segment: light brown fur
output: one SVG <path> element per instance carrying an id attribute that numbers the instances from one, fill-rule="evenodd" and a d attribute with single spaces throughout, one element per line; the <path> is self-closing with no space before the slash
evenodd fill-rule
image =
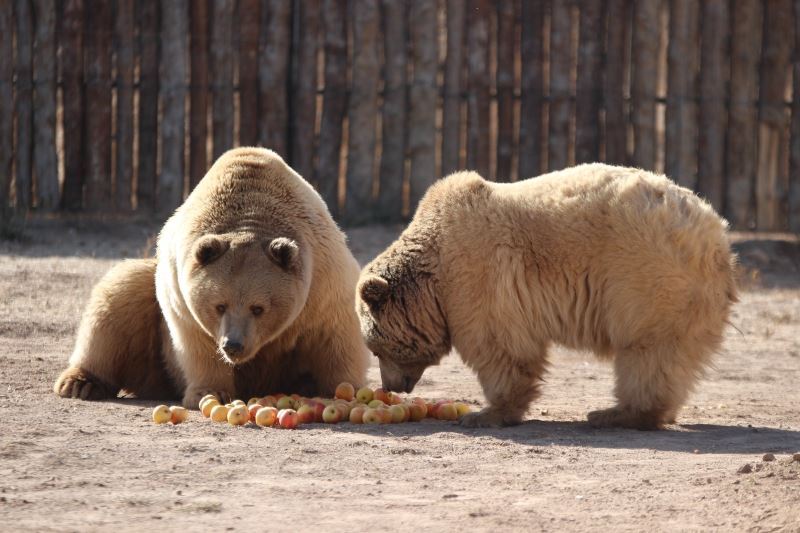
<path id="1" fill-rule="evenodd" d="M 179 394 L 187 407 L 197 407 L 198 399 L 209 392 L 225 398 L 279 392 L 330 395 L 342 380 L 361 386 L 365 377 L 369 354 L 360 337 L 353 305 L 358 266 L 320 196 L 278 156 L 267 149 L 241 148 L 224 153 L 161 231 L 156 260 L 127 261 L 109 272 L 94 291 L 82 323 L 70 365 L 54 386 L 58 395 L 96 399 L 117 394 L 121 388 L 146 397 L 170 397 Z M 158 375 L 162 386 L 133 386 L 157 380 Z"/>
<path id="2" fill-rule="evenodd" d="M 735 264 L 726 233 L 727 224 L 706 202 L 662 176 L 633 169 L 591 163 L 512 184 L 489 183 L 473 172 L 457 173 L 434 184 L 423 199 L 412 222 L 396 242 L 362 270 L 358 306 L 364 338 L 380 360 L 384 387 L 411 390 L 427 365 L 434 364 L 453 347 L 477 374 L 490 406 L 461 420 L 464 426 L 495 426 L 519 423 L 532 400 L 537 398 L 551 343 L 592 352 L 615 363 L 617 406 L 588 414 L 592 425 L 656 428 L 672 421 L 719 347 L 732 303 L 736 301 Z"/>

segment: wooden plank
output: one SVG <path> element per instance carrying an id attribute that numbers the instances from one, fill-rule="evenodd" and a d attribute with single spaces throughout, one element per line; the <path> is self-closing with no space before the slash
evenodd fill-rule
<path id="1" fill-rule="evenodd" d="M 380 80 L 380 62 L 379 45 L 380 17 L 378 0 L 352 0 L 352 40 L 353 44 L 352 65 L 352 85 L 348 111 L 349 123 L 348 162 L 347 166 L 345 207 L 343 220 L 349 223 L 363 223 L 373 216 L 371 205 L 376 136 L 376 118 L 378 111 L 378 87 Z"/>
<path id="2" fill-rule="evenodd" d="M 757 0 L 734 0 L 732 11 L 731 58 L 731 73 L 726 165 L 728 180 L 727 184 L 726 217 L 735 229 L 748 229 L 753 221 L 753 187 L 757 157 L 756 146 L 757 141 L 756 126 L 757 111 L 755 104 L 758 92 L 758 68 L 761 44 L 762 26 L 762 14 L 761 3 Z"/>
<path id="3" fill-rule="evenodd" d="M 161 124 L 162 138 L 162 165 L 158 181 L 157 196 L 157 209 L 161 212 L 168 212 L 176 208 L 181 202 L 183 197 L 184 181 L 185 108 L 187 92 L 186 81 L 188 66 L 188 0 L 172 0 L 161 3 L 162 37 L 161 61 L 164 66 L 160 86 L 163 110 L 163 116 Z"/>
<path id="4" fill-rule="evenodd" d="M 790 62 L 794 42 L 791 0 L 772 0 L 764 4 L 764 27 L 769 29 L 764 35 L 761 62 L 759 117 L 758 162 L 756 180 L 756 202 L 757 230 L 777 231 L 785 228 L 784 202 L 787 190 L 788 176 L 784 174 L 785 142 L 788 134 L 789 118 L 784 102 L 791 69 Z"/>
<path id="5" fill-rule="evenodd" d="M 56 5 L 54 0 L 33 0 L 32 5 L 35 24 L 33 75 L 35 82 L 35 89 L 33 95 L 34 166 L 36 180 L 37 210 L 52 210 L 58 206 L 59 198 L 58 166 L 55 140 L 57 99 L 56 94 L 57 74 L 56 51 Z"/>
<path id="6" fill-rule="evenodd" d="M 495 176 L 496 181 L 510 181 L 512 177 L 512 163 L 514 139 L 514 77 L 516 26 L 516 0 L 500 0 L 496 3 L 497 11 L 497 37 L 496 62 L 497 66 L 496 81 L 497 103 L 497 127 L 496 172 Z"/>
<path id="7" fill-rule="evenodd" d="M 245 146 L 252 146 L 257 144 L 258 138 L 258 51 L 260 16 L 260 0 L 239 0 L 238 6 L 239 62 L 240 125 L 239 130 L 239 144 Z"/>
<path id="8" fill-rule="evenodd" d="M 384 41 L 384 50 L 385 64 L 384 71 L 385 83 L 382 116 L 382 147 L 377 215 L 382 222 L 395 222 L 401 220 L 403 203 L 403 186 L 407 140 L 406 120 L 408 96 L 406 71 L 408 58 L 406 51 L 408 39 L 408 11 L 406 3 L 393 0 L 383 0 L 385 36 Z"/>
<path id="9" fill-rule="evenodd" d="M 137 209 L 155 209 L 158 135 L 158 102 L 160 26 L 159 5 L 158 0 L 140 0 L 138 4 L 139 10 L 140 61 L 139 90 L 139 144 L 137 186 Z"/>
<path id="10" fill-rule="evenodd" d="M 408 26 L 411 46 L 411 60 L 413 71 L 413 77 L 409 92 L 409 133 L 408 144 L 410 163 L 410 210 L 414 212 L 420 200 L 431 184 L 437 179 L 435 163 L 436 131 L 436 112 L 438 93 L 436 80 L 438 61 L 437 0 L 412 0 L 410 7 L 410 20 L 414 22 Z"/>
<path id="11" fill-rule="evenodd" d="M 14 4 L 15 10 L 17 33 L 15 72 L 16 77 L 15 98 L 15 104 L 17 125 L 16 164 L 16 203 L 18 211 L 25 212 L 32 207 L 32 153 L 33 149 L 32 94 L 33 82 L 32 78 L 33 22 L 30 2 L 26 0 L 17 0 Z"/>
<path id="12" fill-rule="evenodd" d="M 467 34 L 467 59 L 468 75 L 467 84 L 468 88 L 467 105 L 467 167 L 478 172 L 487 180 L 490 176 L 490 113 L 491 109 L 490 90 L 490 56 L 489 29 L 492 6 L 491 2 L 484 0 L 469 0 L 469 30 Z"/>
<path id="13" fill-rule="evenodd" d="M 86 169 L 86 207 L 93 210 L 110 210 L 114 207 L 111 202 L 111 128 L 112 124 L 111 63 L 112 8 L 110 0 L 92 0 L 87 3 L 88 27 L 86 45 L 85 81 L 86 85 L 86 104 L 85 111 L 87 164 Z"/>
<path id="14" fill-rule="evenodd" d="M 293 74 L 292 78 L 291 109 L 292 117 L 290 130 L 291 142 L 290 160 L 293 167 L 299 174 L 309 181 L 314 181 L 314 171 L 316 104 L 317 76 L 317 56 L 319 36 L 319 0 L 304 0 L 297 3 L 297 12 L 299 33 L 297 37 L 296 54 L 293 58 L 292 68 Z"/>
<path id="15" fill-rule="evenodd" d="M 261 17 L 261 27 L 259 47 L 259 142 L 263 146 L 271 149 L 283 157 L 288 159 L 288 100 L 286 75 L 288 71 L 291 46 L 291 26 L 292 2 L 285 0 L 268 0 L 262 4 Z"/>
<path id="16" fill-rule="evenodd" d="M 660 0 L 639 0 L 634 3 L 632 58 L 633 68 L 631 85 L 632 107 L 632 120 L 634 132 L 634 150 L 632 163 L 637 167 L 649 170 L 654 168 L 656 155 L 655 102 L 657 84 L 659 40 Z"/>
<path id="17" fill-rule="evenodd" d="M 668 79 L 665 134 L 665 173 L 679 184 L 692 189 L 696 189 L 697 171 L 697 149 L 698 143 L 696 95 L 697 97 L 699 30 L 699 3 L 693 0 L 671 0 L 670 11 L 668 57 Z"/>
<path id="18" fill-rule="evenodd" d="M 115 19 L 115 36 L 116 62 L 117 110 L 116 135 L 117 139 L 116 154 L 116 187 L 115 194 L 117 208 L 126 211 L 132 209 L 133 155 L 133 144 L 134 112 L 133 108 L 135 53 L 134 28 L 135 24 L 135 9 L 134 0 L 117 0 L 117 9 Z"/>
<path id="19" fill-rule="evenodd" d="M 792 103 L 791 134 L 790 163 L 790 176 L 788 196 L 788 226 L 790 231 L 800 234 L 800 99 L 797 95 L 800 95 L 800 0 L 794 0 L 795 50 L 793 61 L 793 96 Z"/>
<path id="20" fill-rule="evenodd" d="M 189 128 L 190 142 L 189 176 L 190 190 L 194 188 L 208 169 L 207 152 L 208 130 L 207 124 L 209 100 L 209 32 L 210 28 L 209 11 L 209 0 L 196 0 L 191 4 L 190 15 L 191 20 L 190 41 L 191 58 L 190 71 L 191 78 L 190 89 L 190 124 Z M 257 119 L 258 113 L 254 111 L 250 113 Z"/>
<path id="21" fill-rule="evenodd" d="M 698 178 L 697 189 L 714 207 L 720 213 L 724 212 L 725 162 L 725 129 L 727 124 L 726 101 L 726 90 L 730 72 L 730 59 L 728 55 L 728 45 L 730 33 L 730 17 L 728 0 L 708 0 L 703 2 L 700 83 L 699 138 Z"/>
<path id="22" fill-rule="evenodd" d="M 447 46 L 444 79 L 441 171 L 444 176 L 461 168 L 461 155 L 462 122 L 461 118 L 462 90 L 464 86 L 465 11 L 466 7 L 464 0 L 447 0 L 446 15 Z"/>
<path id="23" fill-rule="evenodd" d="M 233 146 L 233 70 L 235 57 L 233 50 L 233 19 L 235 0 L 212 0 L 211 74 L 213 107 L 212 112 L 213 136 L 213 156 L 215 160 Z"/>
<path id="24" fill-rule="evenodd" d="M 603 47 L 605 28 L 605 12 L 603 3 L 595 0 L 582 0 L 580 4 L 578 59 L 576 90 L 576 124 L 575 157 L 576 163 L 594 162 L 600 159 L 600 111 L 602 102 L 603 76 Z"/>
<path id="25" fill-rule="evenodd" d="M 83 38 L 85 14 L 83 0 L 65 0 L 63 7 L 63 13 L 61 19 L 61 57 L 63 116 L 64 133 L 63 137 L 64 179 L 61 200 L 62 208 L 72 210 L 80 209 L 82 204 L 84 169 L 83 160 L 84 119 L 83 112 L 84 101 L 83 84 Z"/>
<path id="26" fill-rule="evenodd" d="M 604 132 L 605 154 L 605 161 L 611 164 L 626 165 L 628 161 L 627 149 L 628 107 L 625 102 L 626 86 L 626 68 L 628 64 L 626 57 L 630 45 L 631 23 L 631 4 L 629 0 L 609 0 L 607 9 L 606 54 L 604 90 L 605 126 Z"/>
<path id="27" fill-rule="evenodd" d="M 521 93 L 519 147 L 519 178 L 523 179 L 539 175 L 542 171 L 542 156 L 543 76 L 543 43 L 544 31 L 543 27 L 545 4 L 542 0 L 522 1 L 521 12 Z"/>
<path id="28" fill-rule="evenodd" d="M 549 113 L 548 170 L 553 171 L 563 169 L 569 165 L 570 123 L 571 108 L 570 95 L 571 49 L 571 25 L 570 2 L 556 1 L 552 5 L 550 40 L 550 78 Z"/>
<path id="29" fill-rule="evenodd" d="M 13 97 L 13 57 L 11 53 L 1 53 L 0 58 L 0 224 L 6 223 L 11 210 L 10 205 L 10 190 L 12 175 L 13 155 L 13 122 L 14 118 Z M 0 2 L 0 50 L 12 51 L 13 33 L 13 2 Z"/>

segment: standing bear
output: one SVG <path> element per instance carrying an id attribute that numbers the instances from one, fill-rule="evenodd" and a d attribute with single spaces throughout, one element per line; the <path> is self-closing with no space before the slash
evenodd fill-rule
<path id="1" fill-rule="evenodd" d="M 345 380 L 358 386 L 364 382 L 369 353 L 361 338 L 354 303 L 359 267 L 320 196 L 274 152 L 258 148 L 239 148 L 224 153 L 160 231 L 155 259 L 128 260 L 113 268 L 95 287 L 83 317 L 69 366 L 56 381 L 54 391 L 61 396 L 89 399 L 116 397 L 120 391 L 151 399 L 182 397 L 184 406 L 197 408 L 199 398 L 211 392 L 223 398 L 259 396 L 270 392 L 299 392 L 309 395 L 332 395 L 337 384 Z"/>
<path id="2" fill-rule="evenodd" d="M 652 429 L 671 423 L 721 343 L 732 304 L 736 301 L 735 264 L 726 232 L 727 225 L 706 202 L 664 177 L 641 170 L 597 164 L 587 164 L 512 184 L 489 183 L 473 172 L 457 173 L 434 184 L 423 198 L 410 225 L 390 247 L 364 268 L 358 286 L 358 310 L 367 346 L 378 356 L 384 388 L 410 392 L 427 366 L 437 364 L 453 347 L 477 374 L 489 404 L 484 410 L 462 417 L 462 426 L 479 427 L 518 424 L 539 392 L 551 343 L 592 351 L 601 358 L 614 360 L 617 406 L 588 414 L 591 425 Z"/>

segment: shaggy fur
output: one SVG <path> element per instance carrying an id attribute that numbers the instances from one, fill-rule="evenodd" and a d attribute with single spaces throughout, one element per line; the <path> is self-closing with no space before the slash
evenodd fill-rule
<path id="1" fill-rule="evenodd" d="M 159 236 L 156 260 L 128 261 L 110 271 L 95 289 L 82 323 L 70 365 L 54 386 L 58 395 L 95 399 L 116 395 L 122 389 L 143 397 L 162 398 L 181 395 L 185 406 L 196 408 L 199 399 L 210 392 L 225 398 L 277 392 L 331 395 L 339 382 L 348 381 L 358 386 L 364 382 L 369 354 L 359 334 L 353 293 L 360 270 L 320 196 L 277 155 L 266 149 L 244 148 L 228 151 L 212 167 L 185 202 L 166 223 Z"/>
<path id="2" fill-rule="evenodd" d="M 462 425 L 476 427 L 519 424 L 530 403 L 538 396 L 550 344 L 557 343 L 575 349 L 589 349 L 601 358 L 614 360 L 617 406 L 588 414 L 591 425 L 656 428 L 672 421 L 719 347 L 732 303 L 736 301 L 735 264 L 726 233 L 727 225 L 706 202 L 664 177 L 636 169 L 591 163 L 512 184 L 489 183 L 473 172 L 457 173 L 436 183 L 423 198 L 411 224 L 395 242 L 363 270 L 358 289 L 358 307 L 364 339 L 379 359 L 384 387 L 410 392 L 426 367 L 437 362 L 453 347 L 476 373 L 490 405 L 482 411 L 462 418 Z"/>

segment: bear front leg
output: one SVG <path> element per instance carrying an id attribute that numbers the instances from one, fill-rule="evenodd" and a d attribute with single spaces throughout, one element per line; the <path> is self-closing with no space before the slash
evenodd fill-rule
<path id="1" fill-rule="evenodd" d="M 484 360 L 492 362 L 476 368 L 478 377 L 489 405 L 481 411 L 464 415 L 460 421 L 460 425 L 471 428 L 488 427 L 502 427 L 521 423 L 529 405 L 538 395 L 545 364 L 545 351 L 531 358 L 521 360 L 499 354 L 494 357 L 488 357 Z"/>
<path id="2" fill-rule="evenodd" d="M 222 402 L 227 402 L 234 398 L 236 393 L 233 367 L 216 359 L 216 352 L 210 353 L 205 352 L 191 355 L 187 354 L 182 357 L 178 356 L 179 363 L 183 371 L 187 383 L 182 402 L 183 406 L 190 409 L 199 409 L 199 400 L 205 395 L 213 394 Z"/>
<path id="3" fill-rule="evenodd" d="M 68 367 L 61 374 L 55 383 L 53 389 L 56 394 L 64 398 L 70 398 L 86 400 L 101 400 L 116 397 L 117 389 L 104 383 L 99 379 L 88 371 L 79 367 Z"/>

